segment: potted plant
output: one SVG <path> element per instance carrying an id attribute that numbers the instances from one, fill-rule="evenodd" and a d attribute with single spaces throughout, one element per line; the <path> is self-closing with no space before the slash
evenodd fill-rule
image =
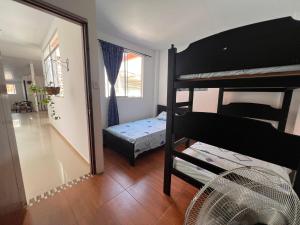
<path id="1" fill-rule="evenodd" d="M 55 103 L 52 99 L 52 96 L 56 95 L 60 93 L 60 87 L 55 87 L 51 86 L 41 87 L 34 84 L 31 84 L 30 86 L 30 90 L 32 94 L 41 94 L 46 95 L 46 98 L 42 99 L 41 103 L 49 106 L 51 111 L 50 110 L 50 115 L 52 119 L 58 120 L 61 118 L 56 112 L 55 107 Z"/>
<path id="2" fill-rule="evenodd" d="M 55 87 L 53 84 L 53 82 L 50 82 L 48 86 L 44 87 L 45 92 L 49 95 L 58 95 L 60 92 L 60 87 Z"/>

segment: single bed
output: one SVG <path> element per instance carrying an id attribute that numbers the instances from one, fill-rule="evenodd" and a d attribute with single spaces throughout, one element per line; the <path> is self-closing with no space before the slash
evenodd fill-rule
<path id="1" fill-rule="evenodd" d="M 141 154 L 164 145 L 166 138 L 166 107 L 158 104 L 157 109 L 157 117 L 144 119 L 121 124 L 113 126 L 107 128 L 103 130 L 104 140 L 104 144 L 109 147 L 119 152 L 127 157 L 131 165 L 134 166 L 136 158 Z"/>
<path id="2" fill-rule="evenodd" d="M 292 172 L 292 170 L 278 165 L 261 160 L 234 152 L 221 148 L 201 142 L 196 142 L 188 148 L 182 152 L 200 160 L 219 167 L 225 170 L 230 170 L 241 167 L 246 166 L 250 166 L 264 168 L 275 172 L 280 175 L 288 181 L 290 181 L 290 175 Z M 184 160 L 179 158 L 175 157 L 173 163 L 173 167 L 177 170 L 183 173 L 204 184 L 211 180 L 217 176 L 217 174 Z"/>
<path id="3" fill-rule="evenodd" d="M 107 128 L 106 131 L 131 143 L 134 144 L 134 157 L 137 158 L 137 156 L 144 152 L 161 146 L 165 144 L 165 135 L 166 123 L 164 119 L 160 119 L 156 117 L 152 118 L 149 118 L 141 120 L 130 122 L 114 126 Z"/>

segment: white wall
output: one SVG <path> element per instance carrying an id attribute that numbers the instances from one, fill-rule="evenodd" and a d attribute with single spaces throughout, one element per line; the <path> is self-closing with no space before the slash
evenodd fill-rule
<path id="1" fill-rule="evenodd" d="M 156 100 L 157 96 L 153 93 L 157 92 L 156 80 L 157 74 L 156 70 L 157 56 L 153 50 L 147 49 L 129 42 L 104 33 L 98 32 L 98 38 L 126 48 L 128 48 L 149 55 L 153 57 L 144 57 L 143 90 L 143 97 L 139 98 L 117 97 L 118 108 L 119 112 L 120 123 L 141 119 L 154 116 L 154 112 L 156 107 Z M 102 115 L 103 127 L 107 127 L 107 123 L 108 99 L 110 98 L 105 97 L 105 82 L 104 65 L 102 51 L 101 47 L 99 44 L 100 66 L 100 83 L 101 95 Z"/>
<path id="2" fill-rule="evenodd" d="M 25 100 L 25 95 L 24 91 L 23 80 L 31 80 L 30 63 L 35 68 L 37 81 L 42 77 L 42 65 L 41 60 L 32 60 L 33 57 L 29 51 L 29 55 L 25 56 L 21 54 L 21 55 L 17 57 L 13 57 L 2 54 L 2 60 L 3 66 L 6 79 L 6 83 L 10 84 L 15 84 L 16 90 L 16 95 L 8 95 L 9 103 L 11 106 L 15 102 Z M 34 97 L 30 93 L 29 89 L 27 91 L 29 101 L 32 101 L 34 104 Z M 20 51 L 18 44 L 14 47 L 18 52 L 22 51 L 22 47 Z M 27 89 L 29 86 L 27 84 Z"/>
<path id="3" fill-rule="evenodd" d="M 69 72 L 64 68 L 62 69 L 63 73 L 64 95 L 63 97 L 53 97 L 53 101 L 55 102 L 55 109 L 57 113 L 62 119 L 55 120 L 50 117 L 50 122 L 68 141 L 86 161 L 90 162 L 89 149 L 88 120 L 87 115 L 84 72 L 83 46 L 82 31 L 81 26 L 69 22 L 58 18 L 55 18 L 47 35 L 43 43 L 43 50 L 55 32 L 58 33 L 60 51 L 62 60 L 69 59 Z"/>
<path id="4" fill-rule="evenodd" d="M 96 169 L 99 174 L 104 171 L 103 154 L 102 128 L 101 113 L 100 99 L 99 76 L 99 62 L 98 47 L 96 29 L 96 4 L 95 0 L 88 0 L 84 1 L 80 0 L 63 0 L 65 1 L 57 0 L 43 0 L 48 3 L 49 3 L 73 13 L 82 17 L 86 19 L 88 23 L 89 46 L 90 56 L 91 75 L 91 79 L 93 86 L 92 93 L 94 125 L 95 143 L 96 165 Z"/>
<path id="5" fill-rule="evenodd" d="M 280 107 L 282 102 L 282 94 L 278 93 L 225 93 L 223 101 L 225 105 L 231 102 L 253 102 L 257 103 L 268 104 L 276 108 Z M 194 95 L 194 104 L 193 111 L 212 112 L 216 112 L 217 108 L 219 89 L 209 89 L 206 91 L 196 91 Z M 160 50 L 159 79 L 159 91 L 158 104 L 166 105 L 167 99 L 167 78 L 168 56 L 168 50 Z M 294 127 L 298 111 L 300 100 L 300 90 L 294 92 L 289 115 L 287 123 L 286 132 L 293 133 L 296 128 Z M 186 101 L 188 100 L 188 92 L 182 91 L 177 93 L 177 102 Z M 184 50 L 188 45 L 176 47 L 178 52 Z M 300 125 L 300 119 L 299 121 L 299 127 Z"/>

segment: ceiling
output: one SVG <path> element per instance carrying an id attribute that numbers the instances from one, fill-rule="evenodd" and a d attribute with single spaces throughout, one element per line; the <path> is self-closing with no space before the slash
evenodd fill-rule
<path id="1" fill-rule="evenodd" d="M 293 15 L 300 9 L 300 0 L 199 0 L 115 0 L 111 1 L 107 0 L 96 0 L 97 6 L 97 25 L 98 31 L 112 35 L 141 45 L 153 49 L 164 49 L 169 48 L 172 43 L 176 45 L 183 45 L 213 34 L 236 27 L 261 21 Z"/>
<path id="2" fill-rule="evenodd" d="M 26 76 L 30 74 L 30 68 L 29 64 L 32 63 L 34 67 L 35 73 L 38 76 L 42 76 L 42 64 L 40 60 L 32 60 L 28 59 L 11 57 L 6 56 L 1 58 L 1 60 L 3 64 L 4 74 L 5 74 L 5 78 L 7 81 L 12 80 L 22 80 L 24 75 L 25 76 Z"/>
<path id="3" fill-rule="evenodd" d="M 35 9 L 29 7 L 11 0 L 0 0 L 0 41 L 12 43 L 16 43 L 20 45 L 33 46 L 40 46 L 43 39 L 47 33 L 51 23 L 54 17 L 50 15 Z"/>

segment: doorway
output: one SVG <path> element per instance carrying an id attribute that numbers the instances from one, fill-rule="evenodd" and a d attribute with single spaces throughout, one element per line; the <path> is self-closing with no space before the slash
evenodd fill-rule
<path id="1" fill-rule="evenodd" d="M 7 97 L 7 103 L 11 113 L 24 185 L 27 202 L 53 190 L 57 190 L 61 185 L 65 185 L 89 173 L 95 173 L 92 128 L 92 116 L 89 112 L 91 108 L 89 82 L 89 66 L 87 54 L 86 29 L 83 22 L 78 24 L 78 17 L 75 23 L 70 21 L 70 15 L 67 20 L 53 14 L 49 14 L 38 9 L 13 1 L 5 1 L 1 3 L 0 14 L 5 20 L 0 19 L 0 50 L 2 54 L 2 59 Z M 14 11 L 13 15 L 6 13 Z M 41 8 L 38 4 L 33 6 Z"/>

